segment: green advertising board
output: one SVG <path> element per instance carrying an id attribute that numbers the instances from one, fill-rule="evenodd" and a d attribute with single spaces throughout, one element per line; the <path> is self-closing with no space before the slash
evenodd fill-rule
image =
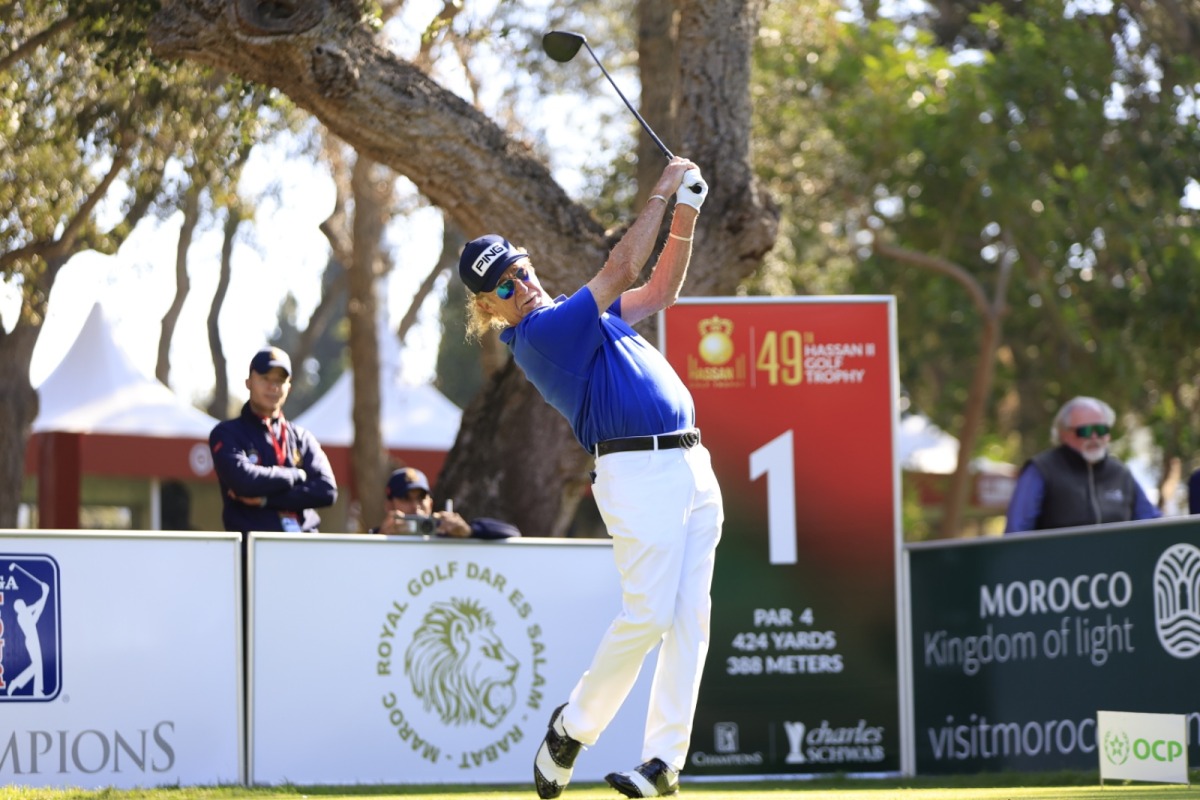
<path id="1" fill-rule="evenodd" d="M 965 541 L 910 544 L 905 547 L 910 593 L 911 666 L 915 764 L 917 774 L 1075 769 L 1096 769 L 1106 752 L 1096 733 L 1097 711 L 1186 714 L 1190 764 L 1200 762 L 1200 517 L 1178 517 L 1142 522 Z"/>

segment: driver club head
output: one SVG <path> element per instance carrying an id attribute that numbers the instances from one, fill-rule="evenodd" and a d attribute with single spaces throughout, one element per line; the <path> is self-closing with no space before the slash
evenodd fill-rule
<path id="1" fill-rule="evenodd" d="M 579 34 L 567 31 L 554 30 L 544 34 L 542 38 L 542 45 L 545 52 L 549 57 L 557 62 L 564 63 L 571 61 L 586 42 L 585 37 Z"/>
<path id="2" fill-rule="evenodd" d="M 554 30 L 544 34 L 542 40 L 544 50 L 549 57 L 557 62 L 564 63 L 570 61 L 578 52 L 581 47 L 586 47 L 590 55 L 615 91 L 643 128 L 668 160 L 674 158 L 672 154 L 629 101 L 594 52 L 583 35 L 574 32 Z"/>

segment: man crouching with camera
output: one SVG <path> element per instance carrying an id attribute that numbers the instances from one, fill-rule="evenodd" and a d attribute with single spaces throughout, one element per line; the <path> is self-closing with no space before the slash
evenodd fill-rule
<path id="1" fill-rule="evenodd" d="M 490 518 L 478 518 L 469 522 L 452 510 L 433 512 L 433 500 L 428 481 L 424 473 L 414 468 L 400 468 L 391 474 L 385 488 L 385 509 L 383 523 L 369 532 L 387 535 L 436 535 L 441 537 L 491 539 L 511 538 L 520 535 L 519 530 L 510 524 Z"/>

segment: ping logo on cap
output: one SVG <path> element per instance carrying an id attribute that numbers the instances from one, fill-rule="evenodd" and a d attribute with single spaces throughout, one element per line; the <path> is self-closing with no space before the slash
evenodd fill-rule
<path id="1" fill-rule="evenodd" d="M 508 253 L 508 248 L 502 243 L 496 243 L 485 250 L 479 255 L 471 266 L 470 270 L 480 277 L 484 277 L 491 264 L 498 258 L 502 257 Z"/>

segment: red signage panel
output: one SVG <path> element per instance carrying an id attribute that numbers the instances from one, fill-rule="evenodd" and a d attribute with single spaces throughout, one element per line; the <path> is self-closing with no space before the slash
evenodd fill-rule
<path id="1" fill-rule="evenodd" d="M 901 765 L 896 614 L 896 559 L 900 541 L 895 433 L 897 387 L 894 340 L 894 300 L 890 297 L 697 299 L 683 299 L 659 319 L 664 351 L 695 397 L 698 423 L 723 489 L 726 517 L 714 579 L 712 636 L 687 771 L 697 775 L 899 771 Z"/>

